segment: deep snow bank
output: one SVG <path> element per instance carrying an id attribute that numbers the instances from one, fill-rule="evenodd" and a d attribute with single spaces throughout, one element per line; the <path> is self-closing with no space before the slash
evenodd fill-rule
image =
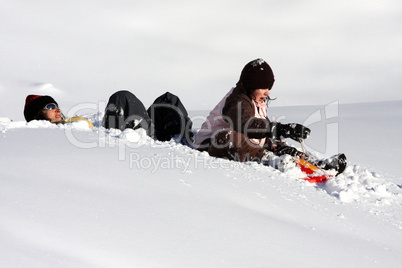
<path id="1" fill-rule="evenodd" d="M 0 265 L 7 267 L 156 267 L 256 267 L 279 266 L 316 267 L 362 266 L 371 267 L 394 267 L 400 265 L 402 248 L 400 242 L 402 233 L 401 186 L 379 173 L 374 173 L 353 163 L 348 168 L 343 175 L 322 185 L 313 185 L 294 177 L 296 170 L 290 170 L 284 173 L 253 163 L 238 163 L 214 158 L 173 142 L 156 142 L 147 137 L 143 131 L 111 131 L 100 128 L 89 129 L 85 124 L 76 123 L 58 126 L 43 122 L 6 122 L 1 124 L 0 212 L 2 216 L 0 220 Z"/>

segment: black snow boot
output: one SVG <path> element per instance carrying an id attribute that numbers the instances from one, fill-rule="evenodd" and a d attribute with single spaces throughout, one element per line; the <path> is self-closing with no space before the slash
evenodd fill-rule
<path id="1" fill-rule="evenodd" d="M 341 153 L 333 156 L 327 159 L 316 161 L 318 162 L 314 163 L 316 166 L 325 170 L 329 170 L 333 169 L 337 171 L 337 175 L 341 174 L 345 169 L 347 165 L 347 160 L 345 154 Z"/>

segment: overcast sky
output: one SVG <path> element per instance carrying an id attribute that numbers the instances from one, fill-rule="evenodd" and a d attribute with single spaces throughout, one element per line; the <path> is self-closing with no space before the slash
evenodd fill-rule
<path id="1" fill-rule="evenodd" d="M 0 0 L 0 94 L 2 101 L 0 116 L 12 117 L 16 120 L 23 120 L 22 111 L 26 94 L 52 94 L 66 109 L 77 103 L 105 101 L 117 89 L 129 89 L 148 106 L 157 97 L 166 91 L 177 94 L 189 110 L 211 110 L 238 80 L 242 69 L 246 63 L 256 58 L 264 58 L 273 69 L 276 81 L 271 94 L 276 97 L 275 106 L 302 105 L 323 105 L 336 101 L 344 103 L 396 100 L 402 100 L 402 3 L 398 0 L 295 1 L 291 0 L 263 1 L 194 1 L 78 0 L 61 1 L 53 0 Z"/>

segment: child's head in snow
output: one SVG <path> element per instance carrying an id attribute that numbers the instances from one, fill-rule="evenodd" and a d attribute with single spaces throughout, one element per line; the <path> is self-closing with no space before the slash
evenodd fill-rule
<path id="1" fill-rule="evenodd" d="M 50 96 L 34 95 L 28 95 L 25 102 L 24 113 L 25 118 L 27 122 L 34 120 L 47 120 L 51 121 L 56 122 L 63 120 L 63 116 L 61 110 L 58 106 L 57 102 Z"/>

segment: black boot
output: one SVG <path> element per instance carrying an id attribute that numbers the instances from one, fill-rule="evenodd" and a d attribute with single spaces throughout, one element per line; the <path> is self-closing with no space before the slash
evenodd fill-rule
<path id="1" fill-rule="evenodd" d="M 123 131 L 125 128 L 125 126 L 124 113 L 122 109 L 118 109 L 113 105 L 109 105 L 106 109 L 102 124 L 102 126 L 108 129 L 115 128 L 115 129 L 119 129 Z"/>
<path id="2" fill-rule="evenodd" d="M 329 170 L 333 169 L 337 171 L 337 175 L 341 174 L 345 169 L 347 165 L 347 161 L 346 156 L 342 153 L 333 156 L 327 159 L 316 161 L 318 162 L 314 163 L 316 166 L 321 168 L 325 170 Z"/>

